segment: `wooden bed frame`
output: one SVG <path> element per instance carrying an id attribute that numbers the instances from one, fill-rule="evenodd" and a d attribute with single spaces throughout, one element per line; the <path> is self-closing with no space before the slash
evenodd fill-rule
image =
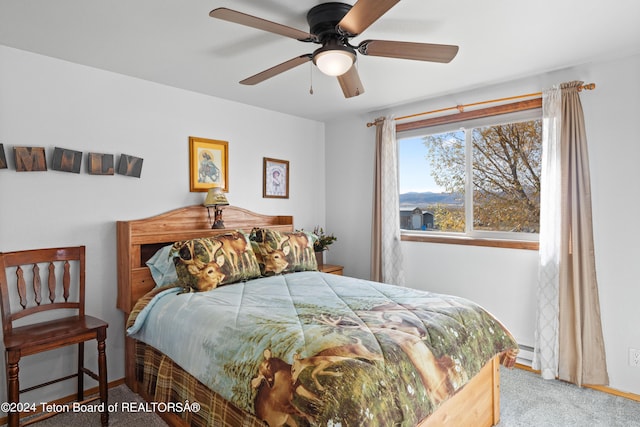
<path id="1" fill-rule="evenodd" d="M 137 300 L 156 286 L 145 263 L 158 249 L 172 242 L 194 238 L 210 236 L 232 230 L 242 230 L 249 233 L 253 227 L 262 227 L 285 231 L 293 231 L 293 217 L 261 215 L 242 208 L 230 206 L 224 208 L 224 220 L 226 229 L 211 229 L 207 209 L 201 205 L 194 205 L 173 210 L 156 216 L 143 219 L 117 222 L 117 251 L 118 287 L 117 307 L 128 317 Z M 419 424 L 420 427 L 453 426 L 471 426 L 484 427 L 496 425 L 500 417 L 499 372 L 499 361 L 497 356 L 485 365 L 481 372 L 429 417 Z M 125 382 L 129 388 L 135 392 L 140 392 L 135 371 L 135 341 L 125 336 Z M 170 425 L 183 425 L 182 420 L 173 414 L 162 413 L 160 414 Z"/>

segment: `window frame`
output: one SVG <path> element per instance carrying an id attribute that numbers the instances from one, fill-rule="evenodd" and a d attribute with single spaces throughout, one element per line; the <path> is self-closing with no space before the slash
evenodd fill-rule
<path id="1" fill-rule="evenodd" d="M 397 124 L 396 129 L 396 135 L 399 139 L 426 133 L 438 133 L 441 126 L 462 123 L 466 123 L 465 130 L 469 130 L 477 125 L 473 122 L 478 119 L 496 118 L 499 124 L 499 116 L 503 116 L 506 121 L 512 122 L 531 119 L 536 110 L 539 110 L 539 118 L 542 119 L 542 98 L 534 99 L 506 104 L 427 119 Z M 401 240 L 406 241 L 493 247 L 533 250 L 539 250 L 538 233 L 513 233 L 492 231 L 472 230 L 471 225 L 466 221 L 464 233 L 401 230 Z M 471 188 L 472 184 L 468 179 L 465 188 L 465 210 L 473 209 Z M 465 143 L 466 158 L 471 158 L 472 144 Z M 467 169 L 472 168 L 471 162 L 467 162 Z M 468 142 L 470 132 L 466 132 Z M 522 113 L 521 118 L 517 113 Z"/>

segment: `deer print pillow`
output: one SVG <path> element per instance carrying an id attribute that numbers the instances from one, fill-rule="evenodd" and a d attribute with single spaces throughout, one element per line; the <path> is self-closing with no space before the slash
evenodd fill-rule
<path id="1" fill-rule="evenodd" d="M 288 232 L 281 232 L 269 229 L 256 228 L 252 230 L 250 238 L 263 276 L 270 276 L 285 273 L 304 271 L 317 270 L 317 264 L 313 247 L 317 237 L 312 233 L 304 231 Z"/>
<path id="2" fill-rule="evenodd" d="M 260 277 L 260 268 L 248 237 L 240 231 L 235 231 L 211 237 L 188 240 L 174 243 L 172 253 L 177 276 L 182 286 L 190 288 L 196 291 L 205 291 L 213 289 L 219 286 Z"/>

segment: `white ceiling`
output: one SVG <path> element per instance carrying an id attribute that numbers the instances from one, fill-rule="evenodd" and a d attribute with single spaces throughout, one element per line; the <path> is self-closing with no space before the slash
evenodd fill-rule
<path id="1" fill-rule="evenodd" d="M 458 56 L 448 64 L 359 56 L 358 68 L 366 93 L 346 100 L 335 78 L 323 75 L 308 63 L 254 86 L 242 86 L 238 81 L 286 60 L 312 51 L 318 46 L 212 18 L 208 14 L 213 8 L 226 7 L 307 31 L 306 12 L 321 0 L 0 0 L 0 44 L 168 85 L 316 120 L 324 121 L 354 113 L 366 113 L 395 105 L 560 69 L 597 60 L 612 58 L 640 52 L 640 0 L 403 0 L 352 42 L 375 39 L 451 44 L 460 45 Z M 314 94 L 309 95 L 311 80 Z"/>

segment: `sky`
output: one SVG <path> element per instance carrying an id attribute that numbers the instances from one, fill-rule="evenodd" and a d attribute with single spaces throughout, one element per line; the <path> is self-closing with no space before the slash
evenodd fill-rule
<path id="1" fill-rule="evenodd" d="M 411 192 L 433 192 L 438 193 L 446 191 L 434 182 L 430 174 L 430 166 L 428 161 L 426 160 L 427 150 L 422 141 L 422 137 L 413 137 L 415 138 L 398 139 L 399 163 L 399 178 L 400 194 Z"/>

